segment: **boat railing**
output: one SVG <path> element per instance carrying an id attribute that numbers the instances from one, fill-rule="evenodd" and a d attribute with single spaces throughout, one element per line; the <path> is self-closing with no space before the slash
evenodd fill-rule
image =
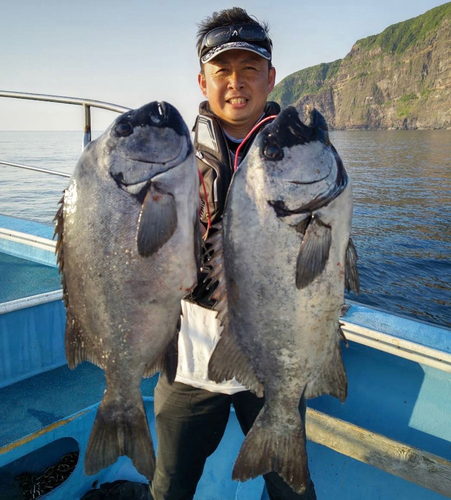
<path id="1" fill-rule="evenodd" d="M 4 91 L 0 90 L 0 97 L 50 102 L 64 104 L 81 106 L 83 110 L 84 121 L 83 144 L 84 149 L 90 141 L 92 136 L 91 131 L 91 108 L 101 109 L 119 113 L 123 113 L 130 110 L 130 108 L 102 101 L 89 99 L 50 95 L 44 94 L 16 92 L 12 91 Z M 0 159 L 0 165 L 30 170 L 63 177 L 71 177 L 67 173 L 26 165 L 4 161 Z"/>

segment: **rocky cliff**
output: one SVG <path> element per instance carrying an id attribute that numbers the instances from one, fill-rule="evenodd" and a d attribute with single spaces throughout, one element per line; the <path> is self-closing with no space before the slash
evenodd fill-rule
<path id="1" fill-rule="evenodd" d="M 302 110 L 305 104 L 313 105 L 323 113 L 331 128 L 340 129 L 430 129 L 451 128 L 451 1 L 420 16 L 391 26 L 379 34 L 357 41 L 345 58 L 329 63 L 325 63 L 298 71 L 278 83 L 269 97 L 283 106 L 293 105 Z"/>

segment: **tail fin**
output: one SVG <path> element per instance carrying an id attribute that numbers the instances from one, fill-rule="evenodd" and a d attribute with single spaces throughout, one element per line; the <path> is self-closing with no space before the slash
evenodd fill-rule
<path id="1" fill-rule="evenodd" d="M 301 494 L 305 491 L 310 479 L 307 458 L 305 433 L 300 416 L 297 425 L 290 424 L 291 430 L 287 430 L 287 426 L 279 424 L 264 407 L 251 428 L 244 441 L 235 464 L 232 475 L 233 480 L 245 481 L 275 470 L 295 492 Z"/>
<path id="2" fill-rule="evenodd" d="M 153 478 L 155 467 L 155 455 L 152 440 L 149 429 L 142 397 L 140 396 L 138 401 L 131 401 L 124 407 L 123 402 L 119 404 L 117 400 L 109 397 L 107 390 L 99 406 L 88 444 L 85 459 L 85 469 L 87 475 L 91 475 L 112 464 L 122 455 L 127 455 L 132 461 L 138 472 L 144 475 L 150 482 Z"/>

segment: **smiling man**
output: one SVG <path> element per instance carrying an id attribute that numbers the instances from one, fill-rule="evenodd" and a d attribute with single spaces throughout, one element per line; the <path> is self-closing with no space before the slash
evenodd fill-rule
<path id="1" fill-rule="evenodd" d="M 261 117 L 265 107 L 268 94 L 273 89 L 275 80 L 275 67 L 269 67 L 269 61 L 248 49 L 234 49 L 225 51 L 210 60 L 208 54 L 204 57 L 207 61 L 203 66 L 202 70 L 198 77 L 198 81 L 202 92 L 208 101 L 211 112 L 216 116 L 225 132 L 236 139 L 243 139 L 254 125 L 258 122 Z"/>
<path id="2" fill-rule="evenodd" d="M 220 220 L 235 164 L 240 165 L 261 126 L 249 134 L 266 117 L 278 114 L 280 109 L 277 103 L 266 101 L 275 84 L 275 70 L 272 66 L 272 45 L 266 24 L 261 24 L 240 8 L 232 8 L 214 14 L 199 25 L 197 45 L 201 68 L 198 78 L 199 87 L 207 100 L 201 103 L 194 129 L 194 144 L 199 168 L 205 182 L 205 190 L 201 187 L 200 193 L 202 204 L 201 219 L 204 233 L 208 226 Z M 178 363 L 175 381 L 171 386 L 163 375 L 160 379 L 155 391 L 155 410 L 158 445 L 155 477 L 150 489 L 154 500 L 189 500 L 193 498 L 207 458 L 215 451 L 223 436 L 232 404 L 243 432 L 247 434 L 263 405 L 263 398 L 258 398 L 235 380 L 216 383 L 208 379 L 208 363 L 220 336 L 220 325 L 210 297 L 212 292 L 205 287 L 202 276 L 190 300 L 183 300 L 178 349 Z M 303 495 L 297 494 L 273 471 L 264 476 L 270 500 L 316 500 L 312 482 Z M 305 402 L 302 398 L 299 410 L 305 415 Z M 237 149 L 244 140 L 236 160 Z"/>

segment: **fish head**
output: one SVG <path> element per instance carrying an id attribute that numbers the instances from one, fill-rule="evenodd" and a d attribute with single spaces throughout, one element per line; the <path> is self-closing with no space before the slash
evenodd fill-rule
<path id="1" fill-rule="evenodd" d="M 347 186 L 347 175 L 340 157 L 330 141 L 326 122 L 323 116 L 314 108 L 307 108 L 306 121 L 302 122 L 295 107 L 288 107 L 281 112 L 273 122 L 265 127 L 258 135 L 246 161 L 255 165 L 259 171 L 260 185 L 263 186 L 265 200 L 273 207 L 278 216 L 287 216 L 292 214 L 309 213 L 327 204 L 339 194 Z"/>
<path id="2" fill-rule="evenodd" d="M 171 104 L 155 101 L 120 115 L 103 134 L 85 148 L 75 170 L 70 186 L 65 195 L 65 212 L 68 220 L 71 213 L 79 212 L 79 217 L 104 219 L 113 227 L 123 226 L 136 227 L 139 255 L 151 255 L 170 239 L 177 227 L 177 214 L 191 197 L 197 204 L 198 174 L 189 131 L 181 115 Z M 79 205 L 84 203 L 88 206 L 81 210 Z M 85 196 L 81 201 L 80 192 Z"/>
<path id="3" fill-rule="evenodd" d="M 193 151 L 188 129 L 183 119 L 175 107 L 168 103 L 155 101 L 145 105 L 138 109 L 128 111 L 116 119 L 103 135 L 90 145 L 95 151 L 98 175 L 113 180 L 119 188 L 130 194 L 143 198 L 152 178 L 181 164 Z"/>

